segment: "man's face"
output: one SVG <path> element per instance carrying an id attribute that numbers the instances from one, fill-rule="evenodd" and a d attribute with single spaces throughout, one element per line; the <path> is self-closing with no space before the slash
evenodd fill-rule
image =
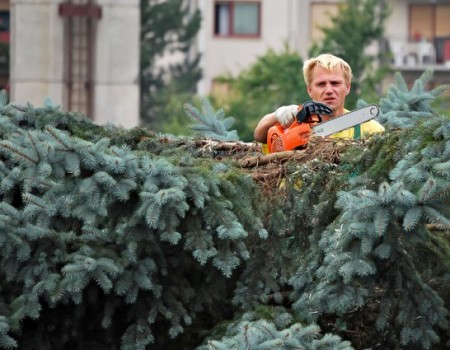
<path id="1" fill-rule="evenodd" d="M 316 66 L 313 71 L 311 83 L 307 88 L 308 93 L 312 100 L 326 104 L 334 111 L 335 116 L 341 115 L 343 112 L 345 99 L 350 90 L 350 84 L 345 81 L 343 72 L 339 69 L 332 70 L 332 71 Z"/>

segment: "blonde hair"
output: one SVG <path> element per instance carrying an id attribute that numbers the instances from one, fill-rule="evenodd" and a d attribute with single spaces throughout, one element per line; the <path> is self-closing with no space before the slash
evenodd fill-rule
<path id="1" fill-rule="evenodd" d="M 304 61 L 303 69 L 303 73 L 305 82 L 308 87 L 312 80 L 312 76 L 314 68 L 318 66 L 331 71 L 332 70 L 339 69 L 343 71 L 344 78 L 347 83 L 351 83 L 352 76 L 352 72 L 351 68 L 347 62 L 340 58 L 336 56 L 329 54 L 322 54 L 318 56 Z"/>

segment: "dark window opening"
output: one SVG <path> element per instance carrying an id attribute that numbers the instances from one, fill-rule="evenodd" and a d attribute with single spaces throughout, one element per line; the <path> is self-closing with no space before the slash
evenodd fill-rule
<path id="1" fill-rule="evenodd" d="M 232 36 L 251 37 L 260 37 L 260 26 L 261 10 L 260 2 L 246 2 L 230 1 L 228 2 L 216 2 L 214 8 L 214 34 L 217 36 L 228 37 Z"/>
<path id="2" fill-rule="evenodd" d="M 2 10 L 0 13 L 0 89 L 4 89 L 9 92 L 9 80 L 10 58 L 10 12 Z"/>

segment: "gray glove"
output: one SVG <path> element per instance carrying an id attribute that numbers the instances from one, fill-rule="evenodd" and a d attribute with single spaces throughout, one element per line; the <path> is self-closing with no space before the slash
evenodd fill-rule
<path id="1" fill-rule="evenodd" d="M 289 105 L 287 106 L 282 106 L 277 109 L 274 113 L 277 120 L 282 126 L 284 128 L 288 128 L 294 121 L 298 112 L 298 105 Z"/>

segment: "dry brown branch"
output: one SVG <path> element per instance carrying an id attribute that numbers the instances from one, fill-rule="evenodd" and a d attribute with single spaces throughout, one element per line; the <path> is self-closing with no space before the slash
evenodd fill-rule
<path id="1" fill-rule="evenodd" d="M 197 139 L 193 141 L 193 146 L 200 151 L 206 156 L 212 156 L 218 160 L 222 159 L 235 160 L 237 165 L 244 171 L 248 173 L 263 189 L 263 191 L 270 195 L 277 194 L 284 189 L 283 182 L 287 175 L 288 165 L 294 163 L 305 163 L 312 160 L 318 160 L 324 163 L 338 164 L 340 160 L 340 156 L 348 145 L 359 143 L 362 141 L 349 140 L 325 139 L 321 137 L 312 137 L 306 148 L 299 150 L 287 151 L 269 154 L 262 154 L 261 144 L 254 142 L 249 143 L 240 141 L 224 141 L 209 139 Z M 171 142 L 167 138 L 165 142 Z"/>
<path id="2" fill-rule="evenodd" d="M 221 151 L 240 152 L 244 151 L 261 152 L 261 146 L 255 142 L 249 143 L 238 141 L 235 142 L 231 141 L 223 141 L 207 139 L 201 140 L 196 140 L 195 144 L 197 148 L 198 147 L 207 149 L 212 150 Z"/>
<path id="3" fill-rule="evenodd" d="M 318 137 L 312 137 L 309 143 L 304 149 L 291 151 L 287 151 L 269 154 L 262 154 L 261 144 L 256 142 L 228 141 L 223 141 L 211 139 L 200 139 L 190 140 L 189 143 L 185 140 L 180 140 L 160 139 L 160 142 L 177 142 L 177 146 L 184 145 L 194 147 L 206 157 L 213 157 L 217 160 L 226 159 L 235 161 L 242 171 L 246 172 L 254 179 L 267 195 L 278 195 L 286 189 L 283 183 L 287 175 L 290 163 L 299 164 L 308 162 L 312 160 L 317 160 L 322 163 L 338 164 L 340 161 L 340 156 L 350 144 L 360 144 L 364 141 L 347 140 L 326 138 Z M 310 170 L 315 171 L 312 167 Z"/>
<path id="4" fill-rule="evenodd" d="M 320 159 L 325 162 L 329 162 L 334 163 L 338 161 L 343 150 L 350 144 L 354 144 L 355 141 L 340 141 L 329 139 L 319 139 L 313 139 L 304 150 L 298 150 L 279 152 L 265 155 L 263 154 L 253 155 L 239 160 L 238 163 L 242 168 L 249 168 L 263 166 L 272 163 L 282 163 L 289 160 L 290 161 L 303 162 L 314 159 Z"/>
<path id="5" fill-rule="evenodd" d="M 449 228 L 444 225 L 436 224 L 430 224 L 426 225 L 427 229 L 431 231 L 449 231 Z"/>
<path id="6" fill-rule="evenodd" d="M 263 154 L 255 156 L 251 156 L 238 161 L 238 163 L 241 167 L 246 168 L 255 167 L 265 165 L 269 163 L 277 162 L 281 162 L 290 159 L 296 159 L 305 157 L 305 150 L 296 150 L 292 151 L 287 151 L 274 153 L 265 155 Z"/>
<path id="7" fill-rule="evenodd" d="M 357 143 L 360 141 L 348 140 L 338 140 L 318 138 L 311 140 L 307 147 L 301 150 L 288 151 L 269 154 L 255 153 L 253 152 L 237 160 L 238 165 L 244 170 L 248 172 L 259 185 L 267 196 L 278 196 L 287 188 L 283 184 L 289 170 L 289 164 L 301 163 L 305 163 L 312 160 L 318 160 L 322 163 L 339 164 L 341 155 L 349 145 Z"/>
<path id="8" fill-rule="evenodd" d="M 280 166 L 269 168 L 255 168 L 250 171 L 252 177 L 262 190 L 267 196 L 278 196 L 285 191 L 285 187 L 281 185 L 284 180 L 286 176 L 286 167 L 282 165 L 278 165 Z"/>

